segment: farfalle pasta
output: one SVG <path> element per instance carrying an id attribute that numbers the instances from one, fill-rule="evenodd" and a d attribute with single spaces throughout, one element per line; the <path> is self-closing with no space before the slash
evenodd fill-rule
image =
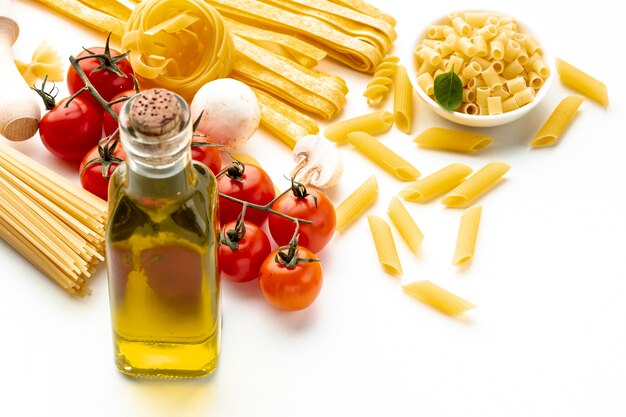
<path id="1" fill-rule="evenodd" d="M 46 42 L 42 42 L 36 49 L 33 54 L 30 63 L 26 63 L 15 59 L 15 64 L 25 80 L 30 85 L 34 85 L 37 79 L 43 79 L 47 76 L 47 80 L 59 82 L 64 80 L 63 74 L 64 70 L 61 58 L 57 52 Z"/>

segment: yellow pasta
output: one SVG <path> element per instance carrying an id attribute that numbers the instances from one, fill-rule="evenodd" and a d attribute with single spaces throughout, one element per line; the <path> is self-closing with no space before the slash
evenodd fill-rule
<path id="1" fill-rule="evenodd" d="M 568 63 L 558 58 L 556 60 L 557 71 L 562 84 L 576 90 L 602 105 L 606 107 L 609 103 L 608 91 L 606 85 L 598 80 Z"/>
<path id="2" fill-rule="evenodd" d="M 429 128 L 418 135 L 414 140 L 420 147 L 447 150 L 461 152 L 475 152 L 483 149 L 494 141 L 491 138 L 484 135 L 449 129 L 441 128 Z"/>
<path id="3" fill-rule="evenodd" d="M 401 180 L 406 181 L 414 180 L 420 176 L 420 172 L 407 161 L 377 140 L 377 139 L 365 132 L 357 132 L 348 133 L 348 141 L 365 156 Z"/>
<path id="4" fill-rule="evenodd" d="M 393 197 L 388 208 L 388 214 L 393 224 L 398 230 L 400 234 L 407 244 L 412 252 L 417 253 L 419 252 L 421 244 L 424 238 L 423 234 L 407 210 L 397 197 Z"/>
<path id="5" fill-rule="evenodd" d="M 563 99 L 555 109 L 531 142 L 531 147 L 545 147 L 554 145 L 558 140 L 569 124 L 584 100 L 581 96 L 574 95 Z"/>
<path id="6" fill-rule="evenodd" d="M 453 263 L 455 266 L 459 266 L 468 262 L 472 259 L 474 255 L 477 235 L 481 218 L 482 206 L 474 206 L 464 211 L 461 217 L 460 225 L 457 240 L 456 247 L 453 259 Z"/>
<path id="7" fill-rule="evenodd" d="M 501 75 L 507 80 L 512 79 L 523 73 L 524 67 L 520 64 L 518 60 L 514 60 L 505 67 Z M 543 63 L 543 61 L 537 60 L 534 64 Z M 543 77 L 547 77 L 549 73 Z"/>
<path id="8" fill-rule="evenodd" d="M 399 66 L 396 74 L 396 78 L 394 88 L 394 115 L 397 128 L 404 133 L 410 133 L 412 124 L 413 106 L 413 87 L 408 77 L 406 70 L 403 66 Z"/>
<path id="9" fill-rule="evenodd" d="M 425 74 L 420 75 L 417 79 L 418 86 L 428 95 L 430 95 L 434 94 L 434 80 L 431 74 L 427 73 L 423 73 Z"/>
<path id="10" fill-rule="evenodd" d="M 214 79 L 228 76 L 233 66 L 234 54 L 233 40 L 221 15 L 211 5 L 199 0 L 172 0 L 158 1 L 141 1 L 135 8 L 127 24 L 125 33 L 122 39 L 122 49 L 131 51 L 129 58 L 138 80 L 144 88 L 156 86 L 169 89 L 190 100 L 201 86 Z"/>
<path id="11" fill-rule="evenodd" d="M 293 149 L 297 140 L 307 135 L 319 133 L 319 128 L 317 124 L 314 120 L 294 109 L 285 103 L 259 90 L 253 88 L 259 102 L 261 113 L 261 125 L 275 135 L 286 144 Z"/>
<path id="12" fill-rule="evenodd" d="M 518 77 L 511 79 L 507 80 L 505 84 L 506 84 L 509 94 L 513 94 L 526 88 L 526 82 L 522 76 L 518 76 Z"/>
<path id="13" fill-rule="evenodd" d="M 467 311 L 476 307 L 474 304 L 446 290 L 427 280 L 422 280 L 403 286 L 404 291 L 411 296 L 450 316 L 459 316 Z"/>
<path id="14" fill-rule="evenodd" d="M 361 131 L 373 135 L 386 132 L 390 129 L 394 122 L 394 117 L 392 113 L 385 111 L 378 111 L 331 124 L 326 129 L 323 134 L 330 140 L 341 144 L 346 142 L 348 134 L 355 131 Z"/>
<path id="15" fill-rule="evenodd" d="M 33 53 L 30 64 L 15 59 L 16 66 L 29 86 L 34 85 L 37 79 L 44 79 L 47 75 L 47 80 L 57 82 L 63 81 L 63 65 L 60 55 L 46 42 L 42 42 Z"/>
<path id="16" fill-rule="evenodd" d="M 490 97 L 487 99 L 487 103 L 488 111 L 489 115 L 496 115 L 501 114 L 503 113 L 502 108 L 502 104 L 501 97 L 497 96 L 493 96 L 495 97 Z"/>
<path id="17" fill-rule="evenodd" d="M 533 101 L 534 99 L 534 90 L 530 87 L 526 87 L 526 88 L 522 90 L 517 92 L 513 95 L 518 105 L 521 107 Z"/>
<path id="18" fill-rule="evenodd" d="M 469 12 L 450 16 L 429 29 L 429 35 L 419 42 L 416 48 L 417 75 L 422 77 L 422 83 L 426 85 L 427 75 L 435 79 L 444 72 L 455 71 L 464 87 L 475 92 L 482 87 L 489 88 L 470 98 L 469 93 L 465 93 L 461 105 L 453 111 L 473 115 L 491 115 L 514 111 L 532 102 L 536 91 L 544 87 L 544 82 L 550 75 L 550 69 L 544 60 L 543 51 L 534 38 L 520 32 L 514 18 L 487 12 Z M 494 104 L 500 99 L 502 106 L 490 112 L 486 99 L 491 97 L 498 97 L 490 101 Z M 511 92 L 508 83 L 512 80 L 516 80 Z M 517 99 L 507 101 L 513 94 Z M 434 94 L 427 94 L 435 101 Z M 465 21 L 465 14 L 471 20 Z M 436 62 L 441 56 L 441 63 Z M 529 91 L 526 87 L 532 87 Z"/>
<path id="19" fill-rule="evenodd" d="M 372 215 L 368 215 L 367 217 L 371 232 L 375 245 L 379 261 L 387 273 L 394 275 L 402 275 L 402 269 L 393 237 L 389 226 L 386 221 L 379 217 Z"/>
<path id="20" fill-rule="evenodd" d="M 519 108 L 519 106 L 516 101 L 514 96 L 508 98 L 502 102 L 502 106 L 503 112 L 509 112 L 515 110 Z"/>
<path id="21" fill-rule="evenodd" d="M 376 66 L 373 78 L 367 85 L 365 92 L 362 95 L 367 98 L 368 105 L 378 104 L 382 101 L 390 90 L 390 86 L 393 82 L 393 78 L 397 70 L 398 66 L 399 58 L 395 56 L 387 56 Z"/>
<path id="22" fill-rule="evenodd" d="M 472 102 L 464 102 L 466 103 L 462 103 L 460 110 L 463 113 L 470 115 L 475 115 L 479 114 L 479 106 Z"/>
<path id="23" fill-rule="evenodd" d="M 493 162 L 486 165 L 459 185 L 443 198 L 442 202 L 445 206 L 453 208 L 465 207 L 486 191 L 502 177 L 510 168 L 508 164 L 501 162 Z"/>
<path id="24" fill-rule="evenodd" d="M 378 196 L 378 185 L 375 176 L 372 175 L 336 207 L 336 231 L 342 231 L 351 224 L 370 206 L 375 202 Z"/>
<path id="25" fill-rule="evenodd" d="M 454 163 L 443 168 L 433 173 L 410 184 L 400 191 L 399 194 L 402 198 L 408 201 L 421 203 L 426 202 L 440 195 L 447 193 L 463 181 L 466 177 L 472 173 L 472 169 L 464 164 Z"/>

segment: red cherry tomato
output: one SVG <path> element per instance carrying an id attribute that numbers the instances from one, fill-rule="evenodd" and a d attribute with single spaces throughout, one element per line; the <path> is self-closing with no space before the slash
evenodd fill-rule
<path id="1" fill-rule="evenodd" d="M 293 191 L 282 196 L 272 205 L 272 209 L 291 216 L 312 221 L 313 225 L 299 224 L 299 245 L 307 248 L 315 253 L 321 251 L 331 239 L 335 231 L 336 217 L 334 207 L 328 198 L 320 191 L 313 189 L 306 189 L 302 186 L 294 185 Z M 290 220 L 274 215 L 269 215 L 269 230 L 276 243 L 280 246 L 288 245 L 295 231 L 295 224 Z"/>
<path id="2" fill-rule="evenodd" d="M 102 167 L 103 159 L 98 149 L 98 144 L 93 149 L 86 154 L 81 163 L 79 168 L 80 180 L 82 187 L 93 194 L 105 200 L 108 200 L 108 194 L 109 178 L 104 178 Z M 120 143 L 118 143 L 112 156 L 125 161 L 126 155 Z M 112 175 L 118 164 L 117 162 L 111 162 L 108 171 L 108 176 Z M 97 161 L 85 168 L 85 166 L 92 160 Z M 111 158 L 110 154 L 104 158 Z"/>
<path id="3" fill-rule="evenodd" d="M 231 167 L 227 173 L 218 179 L 218 188 L 219 192 L 245 201 L 260 205 L 268 204 L 275 196 L 274 186 L 270 178 L 264 170 L 254 165 L 246 165 L 244 170 Z M 241 211 L 242 205 L 222 197 L 219 198 L 220 216 L 220 221 L 222 225 L 235 220 Z M 250 208 L 246 211 L 245 220 L 249 221 L 261 226 L 268 216 L 268 213 Z"/>
<path id="4" fill-rule="evenodd" d="M 285 310 L 301 310 L 312 304 L 317 297 L 321 289 L 323 280 L 323 272 L 320 262 L 308 262 L 298 263 L 291 269 L 286 266 L 275 261 L 275 257 L 278 252 L 278 248 L 268 256 L 261 266 L 259 274 L 259 284 L 264 297 L 275 307 Z M 298 246 L 298 258 L 317 259 L 313 253 L 307 249 Z"/>
<path id="5" fill-rule="evenodd" d="M 102 121 L 105 136 L 110 136 L 118 127 L 118 122 L 105 110 L 103 110 L 103 123 Z M 125 91 L 115 96 L 111 101 L 115 101 L 124 97 L 131 97 L 137 94 L 134 89 L 132 90 Z M 119 117 L 121 109 L 127 101 L 125 101 L 111 105 L 112 109 Z"/>
<path id="6" fill-rule="evenodd" d="M 65 105 L 67 99 L 63 100 L 42 117 L 39 127 L 39 131 L 42 142 L 51 153 L 62 159 L 73 162 L 79 162 L 89 150 L 96 146 L 102 135 L 102 113 L 79 96 L 71 101 L 67 109 Z"/>
<path id="7" fill-rule="evenodd" d="M 131 77 L 134 73 L 130 63 L 127 58 L 123 58 L 115 62 L 119 70 L 126 76 L 123 77 L 106 68 L 97 71 L 93 71 L 103 63 L 96 58 L 91 58 L 79 61 L 79 66 L 96 89 L 105 100 L 109 101 L 118 94 L 134 88 L 133 78 Z M 68 92 L 73 95 L 85 85 L 74 68 L 70 65 L 67 75 Z M 95 106 L 100 106 L 94 98 L 88 92 L 84 92 L 79 96 L 91 101 Z M 99 47 L 88 48 L 92 52 L 97 55 L 105 53 L 105 48 Z M 114 49 L 110 49 L 110 54 L 114 59 L 122 54 Z M 92 55 L 89 51 L 84 50 L 78 54 L 77 58 Z M 100 110 L 102 107 L 96 107 Z"/>
<path id="8" fill-rule="evenodd" d="M 192 155 L 192 159 L 201 162 L 205 165 L 216 175 L 220 172 L 222 163 L 221 153 L 218 146 L 192 146 L 191 149 Z M 193 141 L 195 143 L 211 143 L 210 138 L 194 136 Z"/>
<path id="9" fill-rule="evenodd" d="M 271 251 L 271 246 L 268 238 L 264 232 L 257 226 L 253 223 L 245 221 L 245 234 L 236 244 L 238 249 L 232 250 L 227 243 L 222 242 L 219 251 L 219 264 L 221 272 L 221 276 L 235 282 L 244 282 L 257 278 L 262 263 L 269 255 Z M 235 231 L 237 223 L 236 221 L 225 224 L 222 228 L 222 236 L 228 237 L 228 231 Z"/>

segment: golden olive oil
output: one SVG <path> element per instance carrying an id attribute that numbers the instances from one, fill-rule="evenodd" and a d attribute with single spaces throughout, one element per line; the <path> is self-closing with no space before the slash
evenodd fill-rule
<path id="1" fill-rule="evenodd" d="M 215 177 L 205 166 L 190 161 L 191 130 L 187 108 L 182 99 L 177 99 L 186 119 L 180 123 L 185 126 L 170 135 L 159 130 L 156 139 L 147 134 L 139 138 L 136 126 L 132 126 L 132 100 L 126 104 L 121 113 L 122 142 L 127 153 L 127 164 L 118 167 L 111 179 L 109 191 L 109 222 L 107 228 L 107 258 L 111 312 L 116 364 L 123 373 L 133 376 L 162 377 L 197 377 L 207 375 L 215 369 L 219 355 L 221 323 L 219 277 L 217 268 L 218 226 L 216 213 L 217 189 Z"/>

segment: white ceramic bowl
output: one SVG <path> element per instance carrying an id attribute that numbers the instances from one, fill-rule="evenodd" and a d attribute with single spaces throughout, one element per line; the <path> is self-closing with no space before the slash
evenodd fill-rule
<path id="1" fill-rule="evenodd" d="M 417 93 L 424 103 L 433 111 L 442 117 L 452 122 L 466 126 L 477 127 L 489 127 L 503 125 L 514 121 L 527 114 L 539 104 L 547 94 L 553 82 L 555 75 L 555 67 L 554 60 L 545 46 L 540 37 L 525 24 L 516 19 L 520 32 L 534 36 L 542 47 L 544 60 L 550 69 L 550 76 L 544 81 L 544 85 L 538 91 L 534 100 L 530 103 L 516 110 L 498 115 L 469 115 L 458 112 L 451 112 L 446 110 L 424 92 L 417 83 L 417 70 L 413 52 L 418 43 L 425 39 L 427 28 L 433 25 L 447 23 L 445 16 L 430 23 L 416 39 L 412 46 L 410 53 L 407 57 L 407 61 L 412 63 L 408 69 L 410 79 Z M 466 10 L 460 12 L 484 12 L 507 16 L 506 14 L 494 11 L 478 10 Z"/>

